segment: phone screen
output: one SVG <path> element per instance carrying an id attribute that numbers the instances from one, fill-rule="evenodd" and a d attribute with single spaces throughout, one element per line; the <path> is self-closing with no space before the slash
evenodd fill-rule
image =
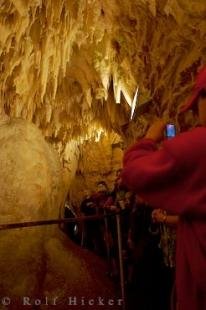
<path id="1" fill-rule="evenodd" d="M 176 136 L 176 129 L 174 124 L 167 124 L 166 127 L 166 136 L 169 140 L 170 139 Z"/>

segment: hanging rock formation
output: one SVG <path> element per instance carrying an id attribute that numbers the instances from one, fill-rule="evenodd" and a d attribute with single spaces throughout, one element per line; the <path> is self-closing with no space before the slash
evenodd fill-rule
<path id="1" fill-rule="evenodd" d="M 149 111 L 156 115 L 161 115 L 165 112 L 173 118 L 178 107 L 189 93 L 193 82 L 194 75 L 200 65 L 206 61 L 206 22 L 205 18 L 206 10 L 205 2 L 201 0 L 137 0 L 105 1 L 99 0 L 79 1 L 73 0 L 69 1 L 63 0 L 50 1 L 40 0 L 1 0 L 0 15 L 0 77 L 1 105 L 9 116 L 21 117 L 37 124 L 47 139 L 59 144 L 59 148 L 64 149 L 69 139 L 84 137 L 89 130 L 95 132 L 98 126 L 102 125 L 109 129 L 113 128 L 117 132 L 122 133 L 122 126 L 129 121 L 128 102 L 130 104 L 137 86 L 139 86 L 139 105 L 149 101 Z M 152 117 L 137 115 L 135 130 L 140 134 Z M 122 94 L 121 105 L 115 105 L 120 89 Z"/>

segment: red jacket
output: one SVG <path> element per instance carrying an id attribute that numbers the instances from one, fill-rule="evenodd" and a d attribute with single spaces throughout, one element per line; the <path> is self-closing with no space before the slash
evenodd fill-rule
<path id="1" fill-rule="evenodd" d="M 179 310 L 206 310 L 206 128 L 200 127 L 164 142 L 161 149 L 157 150 L 155 143 L 152 140 L 144 139 L 137 143 L 128 150 L 124 156 L 122 178 L 125 185 L 131 190 L 137 193 L 155 208 L 162 208 L 169 212 L 180 216 L 180 221 L 178 225 L 177 238 L 176 265 L 176 280 L 177 296 L 179 304 Z"/>

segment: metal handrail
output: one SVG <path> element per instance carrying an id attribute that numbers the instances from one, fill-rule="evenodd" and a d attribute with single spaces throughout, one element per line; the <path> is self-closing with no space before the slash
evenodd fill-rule
<path id="1" fill-rule="evenodd" d="M 0 224 L 0 230 L 4 230 L 21 228 L 37 226 L 50 225 L 66 223 L 84 222 L 86 221 L 97 220 L 102 219 L 108 217 L 112 217 L 116 215 L 121 213 L 121 210 L 120 212 L 116 212 L 111 214 L 98 215 L 86 216 L 77 217 L 73 218 L 55 219 L 46 220 L 32 221 L 22 222 L 16 223 Z"/>
<path id="2" fill-rule="evenodd" d="M 105 219 L 109 217 L 114 217 L 115 215 L 117 226 L 118 245 L 119 259 L 120 277 L 121 293 L 123 302 L 122 306 L 122 310 L 126 309 L 125 295 L 124 276 L 123 260 L 122 253 L 121 229 L 120 220 L 120 214 L 123 212 L 120 211 L 108 214 L 107 214 L 87 216 L 75 217 L 76 218 L 58 219 L 45 220 L 37 221 L 30 221 L 17 223 L 1 224 L 0 225 L 0 231 L 14 229 L 41 226 L 58 224 L 67 223 L 73 223 L 80 222 L 93 221 L 103 219 Z"/>

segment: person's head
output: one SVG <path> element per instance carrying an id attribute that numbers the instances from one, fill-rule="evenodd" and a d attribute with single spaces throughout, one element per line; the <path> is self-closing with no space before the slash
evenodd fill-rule
<path id="1" fill-rule="evenodd" d="M 122 170 L 123 169 L 118 169 L 116 172 L 116 178 L 120 178 L 120 177 Z"/>
<path id="2" fill-rule="evenodd" d="M 103 192 L 108 191 L 108 189 L 107 184 L 103 181 L 99 181 L 101 182 L 97 182 L 97 191 L 99 192 Z"/>
<path id="3" fill-rule="evenodd" d="M 118 187 L 121 185 L 122 181 L 120 177 L 119 177 L 115 179 L 115 186 Z"/>
<path id="4" fill-rule="evenodd" d="M 87 189 L 85 191 L 84 189 L 83 196 L 84 200 L 85 199 L 90 197 L 91 195 L 91 191 Z"/>
<path id="5" fill-rule="evenodd" d="M 125 195 L 125 203 L 129 204 L 131 202 L 132 196 L 132 192 L 126 192 Z"/>
<path id="6" fill-rule="evenodd" d="M 192 94 L 188 101 L 181 107 L 180 112 L 181 113 L 191 109 L 194 113 L 198 115 L 199 121 L 201 125 L 206 126 L 206 65 L 205 67 L 201 69 L 196 78 L 196 79 Z"/>
<path id="7" fill-rule="evenodd" d="M 121 177 L 122 169 L 118 169 L 116 172 L 115 185 L 115 187 L 119 187 L 120 186 L 122 182 Z"/>

